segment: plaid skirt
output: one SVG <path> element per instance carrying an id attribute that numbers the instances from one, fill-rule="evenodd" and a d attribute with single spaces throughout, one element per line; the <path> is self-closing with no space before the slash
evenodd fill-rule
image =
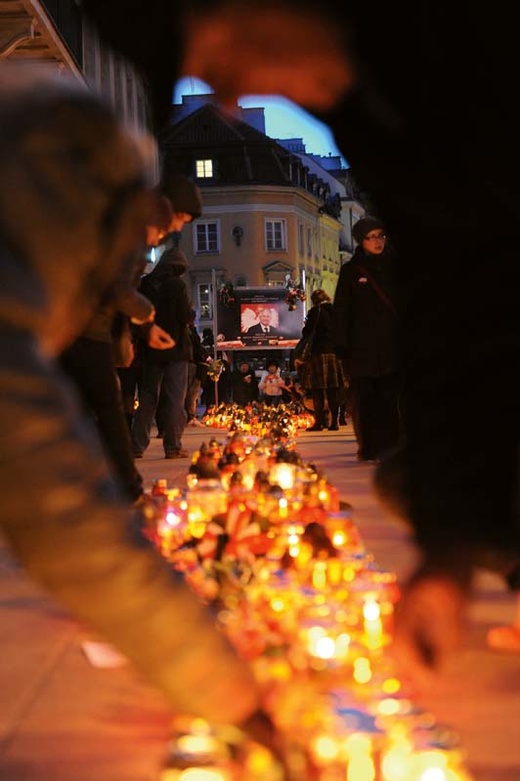
<path id="1" fill-rule="evenodd" d="M 321 354 L 313 355 L 309 361 L 299 366 L 298 371 L 299 381 L 303 388 L 307 390 L 333 388 L 343 388 L 346 384 L 344 375 L 341 363 L 333 353 L 329 354 Z"/>

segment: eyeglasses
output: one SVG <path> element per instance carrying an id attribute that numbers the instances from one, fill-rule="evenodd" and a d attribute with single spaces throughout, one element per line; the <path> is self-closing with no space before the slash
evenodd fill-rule
<path id="1" fill-rule="evenodd" d="M 374 235 L 370 236 L 370 235 L 365 236 L 363 240 L 366 241 L 374 241 L 379 240 L 383 241 L 387 238 L 386 234 L 381 233 L 381 234 Z"/>

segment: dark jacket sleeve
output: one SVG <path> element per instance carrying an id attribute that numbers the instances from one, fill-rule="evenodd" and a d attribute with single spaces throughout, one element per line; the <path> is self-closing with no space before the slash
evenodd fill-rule
<path id="1" fill-rule="evenodd" d="M 334 307 L 335 345 L 337 355 L 341 358 L 348 358 L 350 351 L 350 322 L 352 303 L 351 296 L 352 274 L 348 262 L 341 267 L 333 301 Z"/>
<path id="2" fill-rule="evenodd" d="M 172 276 L 164 279 L 162 283 L 156 313 L 156 323 L 170 334 L 176 343 L 175 347 L 165 350 L 157 350 L 153 348 L 148 348 L 148 353 L 152 359 L 159 362 L 180 361 L 191 361 L 193 354 L 192 345 L 189 330 L 189 325 L 192 315 L 192 305 L 185 282 L 179 277 Z"/>
<path id="3" fill-rule="evenodd" d="M 232 651 L 222 634 L 215 629 L 209 613 L 150 543 L 138 531 L 143 519 L 123 500 L 110 476 L 95 433 L 89 422 L 82 418 L 73 391 L 54 366 L 43 360 L 28 334 L 3 331 L 0 340 L 2 367 L 0 371 L 0 417 L 1 449 L 0 490 L 2 498 L 1 527 L 15 555 L 31 576 L 80 620 L 118 647 L 142 675 L 162 691 L 176 711 L 196 714 L 216 722 L 238 722 L 257 707 L 256 689 L 249 669 Z"/>
<path id="4" fill-rule="evenodd" d="M 153 322 L 155 314 L 155 309 L 151 301 L 138 291 L 139 280 L 142 263 L 138 263 L 132 259 L 122 270 L 117 281 L 112 288 L 112 299 L 114 310 L 125 315 L 136 325 L 140 325 L 144 323 Z"/>
<path id="5" fill-rule="evenodd" d="M 308 311 L 302 331 L 302 336 L 306 339 L 311 336 L 314 330 L 319 311 L 318 307 L 312 306 Z"/>

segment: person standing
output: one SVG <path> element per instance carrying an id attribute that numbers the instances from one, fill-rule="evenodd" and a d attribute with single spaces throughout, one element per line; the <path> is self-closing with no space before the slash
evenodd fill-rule
<path id="1" fill-rule="evenodd" d="M 172 248 L 164 252 L 153 271 L 143 279 L 140 290 L 155 306 L 157 323 L 175 340 L 175 347 L 160 351 L 145 345 L 143 353 L 142 373 L 139 391 L 139 405 L 135 413 L 132 429 L 132 439 L 135 458 L 141 458 L 149 445 L 151 426 L 158 406 L 159 393 L 162 387 L 167 401 L 164 411 L 164 430 L 163 443 L 165 458 L 186 458 L 190 454 L 182 448 L 181 439 L 187 420 L 185 405 L 188 377 L 188 365 L 192 357 L 192 351 L 189 329 L 192 308 L 185 282 L 181 278 L 188 268 L 186 257 L 179 249 Z"/>
<path id="2" fill-rule="evenodd" d="M 280 374 L 279 367 L 279 363 L 273 359 L 269 359 L 266 363 L 266 372 L 260 381 L 259 386 L 259 390 L 261 399 L 267 406 L 278 406 L 282 400 L 284 390 L 290 392 L 283 379 Z"/>
<path id="3" fill-rule="evenodd" d="M 169 171 L 163 171 L 160 181 L 155 190 L 162 206 L 169 214 L 169 220 L 165 226 L 147 225 L 147 249 L 158 249 L 162 251 L 173 246 L 178 246 L 184 226 L 202 215 L 202 200 L 200 190 L 188 177 Z M 134 328 L 134 346 L 135 354 L 133 362 L 130 366 L 118 369 L 125 415 L 130 431 L 133 423 L 135 397 L 139 395 L 139 390 L 142 365 L 142 353 L 144 346 L 141 329 Z M 138 284 L 144 272 L 146 265 L 145 260 L 139 274 Z M 161 397 L 160 397 L 157 416 L 162 415 Z"/>
<path id="4" fill-rule="evenodd" d="M 315 422 L 307 431 L 320 431 L 327 427 L 331 431 L 338 430 L 339 391 L 344 383 L 341 365 L 331 348 L 334 344 L 335 329 L 334 314 L 334 309 L 329 296 L 322 288 L 312 291 L 311 298 L 311 306 L 301 333 L 304 338 L 311 338 L 310 358 L 302 367 L 302 383 L 311 393 L 313 401 Z M 298 367 L 300 363 L 297 357 L 294 364 Z M 327 420 L 328 413 L 330 413 L 330 425 Z"/>
<path id="5" fill-rule="evenodd" d="M 395 301 L 393 255 L 387 244 L 387 238 L 383 224 L 379 219 L 369 216 L 360 220 L 354 225 L 352 233 L 358 244 L 351 260 L 342 266 L 334 295 L 335 335 L 338 356 L 343 360 L 345 372 L 349 381 L 349 406 L 358 447 L 358 461 L 374 461 L 398 444 L 401 432 L 399 401 L 400 378 L 397 333 L 397 313 Z"/>
<path id="6" fill-rule="evenodd" d="M 153 304 L 136 290 L 133 269 L 131 265 L 118 279 L 105 295 L 80 336 L 60 354 L 61 367 L 76 386 L 86 411 L 95 420 L 104 450 L 117 478 L 131 501 L 138 501 L 144 493 L 142 477 L 135 466 L 129 430 L 124 411 L 120 386 L 113 356 L 113 341 L 112 334 L 114 319 L 118 314 L 143 330 L 143 339 L 157 351 L 173 347 L 172 338 L 154 323 L 155 311 Z"/>

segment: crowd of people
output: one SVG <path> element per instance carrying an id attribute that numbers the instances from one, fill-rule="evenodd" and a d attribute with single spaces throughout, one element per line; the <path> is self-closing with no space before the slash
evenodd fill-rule
<path id="1" fill-rule="evenodd" d="M 370 6 L 281 2 L 252 5 L 223 0 L 216 3 L 134 2 L 128 24 L 120 25 L 126 3 L 84 0 L 84 8 L 107 41 L 135 63 L 149 81 L 156 128 L 168 117 L 174 81 L 181 72 L 209 81 L 224 104 L 243 94 L 283 93 L 328 122 L 362 189 L 370 193 L 378 213 L 358 229 L 359 251 L 342 270 L 333 303 L 315 296 L 306 328 L 331 305 L 341 343 L 335 356 L 315 342 L 309 374 L 319 413 L 332 408 L 341 375 L 349 380 L 351 410 L 361 459 L 380 459 L 378 494 L 409 522 L 421 558 L 397 608 L 394 652 L 412 678 L 428 677 L 457 642 L 477 566 L 493 566 L 514 584 L 520 558 L 518 457 L 520 438 L 517 361 L 519 350 L 518 264 L 514 250 L 518 218 L 517 118 L 513 99 L 518 56 L 507 6 L 457 15 L 447 3 L 379 7 L 376 21 Z M 276 737 L 248 665 L 231 651 L 210 615 L 139 532 L 143 517 L 132 501 L 141 488 L 131 480 L 123 487 L 122 470 L 89 416 L 96 402 L 77 393 L 71 360 L 66 374 L 59 364 L 77 340 L 89 351 L 92 333 L 86 330 L 99 305 L 123 312 L 148 332 L 147 399 L 132 426 L 133 455 L 142 455 L 148 443 L 150 419 L 156 408 L 158 382 L 175 362 L 175 397 L 183 404 L 165 416 L 165 456 L 181 457 L 190 349 L 184 344 L 192 309 L 185 298 L 182 320 L 160 322 L 158 308 L 124 309 L 113 289 L 121 278 L 131 279 L 147 246 L 147 228 L 168 235 L 177 204 L 166 203 L 160 189 L 149 187 L 141 147 L 117 122 L 102 100 L 62 78 L 11 69 L 4 62 L 0 91 L 1 366 L 0 385 L 3 455 L 0 483 L 2 529 L 14 553 L 32 576 L 80 619 L 112 642 L 177 707 L 220 723 L 235 723 L 276 751 Z M 181 298 L 179 249 L 167 248 L 160 263 Z M 376 435 L 370 424 L 375 409 L 389 417 Z M 493 410 L 493 425 L 475 426 L 485 410 Z M 96 346 L 106 363 L 106 329 Z M 158 36 L 141 36 L 152 20 Z M 490 197 L 500 216 L 490 220 Z M 490 250 L 497 273 L 490 280 Z M 486 152 L 485 170 L 475 163 Z M 396 253 L 388 248 L 387 229 Z"/>

